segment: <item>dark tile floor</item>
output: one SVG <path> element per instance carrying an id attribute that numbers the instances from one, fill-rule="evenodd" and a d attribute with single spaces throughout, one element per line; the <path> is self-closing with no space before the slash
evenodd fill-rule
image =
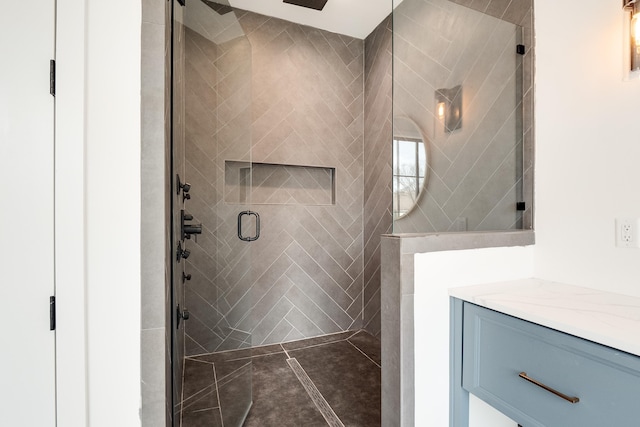
<path id="1" fill-rule="evenodd" d="M 380 416 L 380 341 L 363 331 L 347 332 L 281 344 L 191 357 L 186 359 L 184 373 L 184 390 L 182 406 L 182 427 L 222 426 L 227 427 L 313 427 L 317 426 L 374 427 L 381 425 Z M 248 411 L 246 421 L 241 423 Z"/>

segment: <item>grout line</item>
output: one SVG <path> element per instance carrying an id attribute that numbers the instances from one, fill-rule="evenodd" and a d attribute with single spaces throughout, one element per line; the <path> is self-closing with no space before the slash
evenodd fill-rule
<path id="1" fill-rule="evenodd" d="M 377 363 L 377 362 L 372 359 L 367 354 L 354 344 L 351 341 L 347 340 L 353 347 L 361 353 L 368 359 L 373 363 L 380 368 L 382 367 Z"/>
<path id="2" fill-rule="evenodd" d="M 345 427 L 344 425 L 335 413 L 329 404 L 320 392 L 299 363 L 296 358 L 289 358 L 287 362 L 313 402 L 324 418 L 330 427 Z"/>
<path id="3" fill-rule="evenodd" d="M 301 316 L 302 316 L 308 320 L 315 328 L 322 333 L 323 332 L 322 328 L 318 325 L 317 325 L 315 321 L 310 318 L 293 302 L 288 298 L 286 294 L 291 290 L 291 288 L 286 292 L 284 297 L 291 303 L 293 307 L 297 309 Z M 296 340 L 283 341 L 282 343 L 299 341 L 300 339 Z M 296 289 L 300 289 L 295 284 L 291 287 L 296 287 Z M 302 292 L 302 290 L 299 291 Z M 305 339 L 307 338 L 302 338 Z"/>
<path id="4" fill-rule="evenodd" d="M 343 338 L 336 339 L 332 341 L 328 341 L 319 343 L 306 345 L 302 347 L 294 348 L 288 351 L 297 351 L 305 349 L 318 347 L 321 346 L 328 345 L 347 340 L 352 337 L 356 335 L 359 331 L 345 331 L 333 334 L 328 334 L 331 335 L 343 334 L 346 332 L 352 332 L 352 334 Z M 304 341 L 308 339 L 303 339 L 301 340 L 291 341 L 288 343 L 294 343 L 298 341 Z M 287 344 L 286 342 L 281 344 Z M 323 336 L 328 336 L 327 334 Z M 309 339 L 314 339 L 313 337 Z"/>
<path id="5" fill-rule="evenodd" d="M 287 359 L 290 359 L 291 358 L 288 352 L 284 347 L 281 342 L 280 344 L 279 344 L 281 348 L 282 348 L 285 354 Z"/>
<path id="6" fill-rule="evenodd" d="M 251 357 L 246 359 L 239 359 L 236 361 L 249 360 L 245 364 L 234 370 L 228 374 L 220 378 L 215 380 L 217 386 L 219 383 L 223 383 L 220 385 L 225 385 L 230 381 L 238 378 L 247 367 L 251 368 L 252 359 Z M 215 368 L 215 363 L 214 366 Z"/>
<path id="7" fill-rule="evenodd" d="M 220 418 L 222 425 L 222 427 L 224 427 L 224 419 L 222 415 L 222 408 L 220 402 L 220 396 L 218 384 L 216 368 L 214 363 L 212 367 L 213 368 L 214 380 L 218 404 L 218 408 L 220 412 Z"/>

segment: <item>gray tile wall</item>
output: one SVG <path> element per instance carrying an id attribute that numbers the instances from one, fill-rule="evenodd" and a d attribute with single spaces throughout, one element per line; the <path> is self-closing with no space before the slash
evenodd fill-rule
<path id="1" fill-rule="evenodd" d="M 524 191 L 522 177 L 523 131 L 531 126 L 531 121 L 523 123 L 520 115 L 524 107 L 530 112 L 531 92 L 531 72 L 524 73 L 522 68 L 532 63 L 515 54 L 515 45 L 522 42 L 523 30 L 507 21 L 517 22 L 525 27 L 524 36 L 531 38 L 531 1 L 468 1 L 474 9 L 445 0 L 406 0 L 394 12 L 394 116 L 404 115 L 414 119 L 428 139 L 430 163 L 427 188 L 418 202 L 417 208 L 394 224 L 394 232 L 460 231 L 455 221 L 462 218 L 469 231 L 514 229 L 529 225 L 514 208 Z M 435 90 L 462 85 L 463 101 L 463 123 L 461 129 L 448 134 L 435 114 Z M 526 99 L 524 104 L 518 99 L 523 93 Z"/>
<path id="2" fill-rule="evenodd" d="M 142 116 L 141 143 L 141 192 L 142 196 L 141 213 L 141 248 L 142 252 L 141 263 L 141 379 L 142 404 L 141 421 L 143 426 L 169 425 L 171 417 L 170 344 L 170 319 L 164 309 L 169 306 L 166 298 L 170 283 L 167 263 L 169 250 L 166 227 L 167 221 L 168 166 L 169 140 L 166 126 L 170 123 L 168 86 L 169 78 L 169 44 L 167 40 L 170 28 L 166 20 L 170 16 L 166 0 L 143 0 L 142 5 L 141 112 Z"/>
<path id="3" fill-rule="evenodd" d="M 330 206 L 296 206 L 256 205 L 263 219 L 263 234 L 254 247 L 254 300 L 252 329 L 254 344 L 265 344 L 360 328 L 362 324 L 363 260 L 363 76 L 364 41 L 246 12 L 240 19 L 252 45 L 253 91 L 252 155 L 255 162 L 322 166 L 335 169 L 335 204 Z"/>
<path id="4" fill-rule="evenodd" d="M 186 353 L 196 354 L 246 346 L 280 342 L 362 327 L 363 289 L 363 41 L 247 12 L 237 10 L 222 16 L 237 17 L 244 35 L 238 34 L 236 25 L 201 11 L 198 22 L 215 21 L 229 30 L 187 31 L 186 177 L 194 187 L 186 209 L 205 225 L 197 243 L 189 242 L 192 254 L 186 265 L 194 277 L 187 283 L 185 298 L 192 315 L 187 324 Z M 335 204 L 318 206 L 293 203 L 285 205 L 257 204 L 251 208 L 260 213 L 262 223 L 261 238 L 249 245 L 236 237 L 236 214 L 246 206 L 224 202 L 224 160 L 249 161 L 249 151 L 254 162 L 335 168 Z"/>
<path id="5" fill-rule="evenodd" d="M 186 211 L 194 216 L 194 222 L 203 224 L 203 232 L 196 240 L 185 243 L 192 252 L 186 263 L 186 270 L 193 278 L 185 284 L 185 303 L 192 316 L 186 324 L 186 355 L 192 355 L 245 346 L 252 343 L 246 341 L 248 334 L 227 321 L 226 315 L 232 307 L 243 312 L 247 309 L 245 301 L 238 303 L 239 298 L 246 294 L 251 281 L 249 245 L 236 237 L 236 215 L 247 207 L 238 203 L 226 203 L 231 196 L 225 193 L 225 160 L 247 164 L 250 158 L 251 140 L 251 50 L 247 39 L 242 34 L 234 12 L 222 16 L 198 2 L 192 2 L 187 10 L 186 49 L 186 124 L 185 179 L 192 184 L 191 199 L 186 204 Z M 224 293 L 232 293 L 237 300 L 230 305 L 223 298 Z M 216 37 L 226 30 L 233 32 L 232 37 Z M 198 22 L 194 22 L 192 14 L 196 15 Z"/>
<path id="6" fill-rule="evenodd" d="M 380 255 L 381 235 L 391 233 L 392 223 L 391 202 L 392 198 L 391 179 L 392 172 L 391 167 L 392 152 L 391 148 L 392 132 L 392 56 L 391 47 L 392 35 L 391 30 L 392 20 L 389 16 L 366 38 L 365 43 L 364 161 L 364 288 L 364 327 L 373 335 L 380 336 Z"/>

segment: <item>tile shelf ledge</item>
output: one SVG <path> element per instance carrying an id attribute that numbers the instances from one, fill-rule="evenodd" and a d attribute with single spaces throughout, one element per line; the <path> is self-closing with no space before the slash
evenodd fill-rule
<path id="1" fill-rule="evenodd" d="M 515 230 L 512 231 L 457 232 L 419 233 L 408 233 L 388 234 L 382 235 L 382 239 L 396 239 L 401 242 L 402 250 L 402 254 L 426 253 L 430 252 L 454 250 L 475 249 L 495 247 L 522 246 L 527 246 L 535 243 L 535 234 L 533 230 Z"/>

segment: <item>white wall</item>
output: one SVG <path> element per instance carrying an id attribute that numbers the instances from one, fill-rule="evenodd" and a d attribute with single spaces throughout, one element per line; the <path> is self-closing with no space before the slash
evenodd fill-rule
<path id="1" fill-rule="evenodd" d="M 84 161 L 84 168 L 77 164 L 75 171 L 58 171 L 70 185 L 71 172 L 80 178 L 75 188 L 78 199 L 84 199 L 84 213 L 79 220 L 78 227 L 84 226 L 84 245 L 74 236 L 59 235 L 56 250 L 75 255 L 78 269 L 84 271 L 84 300 L 76 301 L 60 316 L 80 322 L 86 317 L 86 345 L 76 333 L 85 331 L 79 326 L 67 344 L 86 357 L 87 418 L 85 422 L 81 391 L 65 388 L 58 391 L 66 405 L 61 405 L 59 415 L 65 426 L 139 426 L 140 389 L 140 54 L 141 3 L 128 0 L 86 0 L 72 4 L 67 0 L 60 0 L 64 13 L 58 22 L 59 31 L 68 24 L 76 31 L 75 36 L 84 37 L 85 43 L 73 43 L 69 34 L 59 40 L 57 48 L 61 58 L 67 58 L 59 65 L 58 74 L 63 73 L 67 89 L 74 97 L 71 104 L 63 102 L 59 126 L 67 127 L 66 133 L 58 135 L 60 147 L 68 160 Z M 77 215 L 77 203 L 66 197 L 58 199 L 57 212 L 61 215 Z M 71 281 L 61 280 L 56 284 L 60 293 L 69 293 L 69 286 L 77 286 L 76 276 Z M 73 416 L 68 393 L 78 393 L 78 416 Z M 69 353 L 60 353 L 67 370 L 59 374 L 69 375 Z M 79 375 L 83 378 L 82 357 L 77 367 Z M 84 9 L 85 13 L 73 13 L 73 6 Z M 71 136 L 74 142 L 69 146 L 64 136 Z M 84 139 L 84 147 L 76 145 L 78 138 Z M 84 148 L 84 159 L 76 157 Z M 69 107 L 82 109 L 69 113 Z M 69 95 L 58 92 L 62 98 Z"/>
<path id="2" fill-rule="evenodd" d="M 415 426 L 448 426 L 449 410 L 448 392 L 449 388 L 449 304 L 448 289 L 453 287 L 531 277 L 533 273 L 533 247 L 506 247 L 423 253 L 415 255 L 415 294 L 414 298 L 415 316 Z M 515 427 L 516 424 L 475 398 L 470 406 L 470 427 Z"/>
<path id="3" fill-rule="evenodd" d="M 55 197 L 56 201 L 55 232 L 56 257 L 55 262 L 57 318 L 56 350 L 57 421 L 59 426 L 80 427 L 87 425 L 86 360 L 85 213 L 85 186 L 84 182 L 85 134 L 85 0 L 56 0 L 56 54 L 57 68 L 56 89 L 55 164 Z"/>
<path id="4" fill-rule="evenodd" d="M 614 221 L 616 217 L 640 217 L 640 132 L 640 81 L 623 81 L 623 34 L 624 14 L 619 0 L 586 0 L 579 3 L 550 0 L 536 0 L 536 144 L 535 197 L 536 261 L 535 272 L 537 277 L 640 296 L 640 249 L 615 249 Z"/>

